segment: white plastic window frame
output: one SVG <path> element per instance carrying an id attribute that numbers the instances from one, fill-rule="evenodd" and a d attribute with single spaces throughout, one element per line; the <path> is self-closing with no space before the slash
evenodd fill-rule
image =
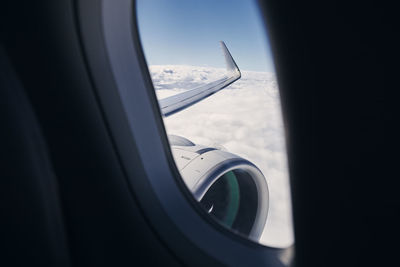
<path id="1" fill-rule="evenodd" d="M 95 86 L 118 151 L 126 172 L 133 193 L 139 202 L 147 218 L 164 242 L 179 255 L 183 255 L 188 248 L 183 246 L 179 240 L 187 239 L 194 249 L 199 249 L 222 264 L 230 266 L 284 266 L 287 261 L 291 248 L 285 249 L 272 248 L 259 244 L 237 235 L 214 222 L 211 218 L 201 215 L 201 208 L 195 209 L 196 203 L 182 182 L 170 150 L 157 100 L 139 40 L 136 18 L 135 2 L 131 0 L 78 1 L 78 13 L 83 44 L 86 48 L 86 56 Z M 139 152 L 142 168 L 139 177 L 137 167 L 131 162 L 135 158 L 133 147 Z M 98 60 L 103 56 L 106 60 Z M 122 106 L 122 111 L 116 107 Z M 128 125 L 123 125 L 126 119 Z"/>

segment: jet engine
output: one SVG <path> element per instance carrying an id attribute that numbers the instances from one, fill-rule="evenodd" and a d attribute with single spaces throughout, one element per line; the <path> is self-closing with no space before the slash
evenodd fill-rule
<path id="1" fill-rule="evenodd" d="M 169 139 L 175 162 L 185 183 L 195 198 L 207 212 L 219 222 L 234 231 L 255 240 L 259 240 L 263 231 L 266 222 L 268 210 L 269 194 L 267 183 L 263 174 L 254 164 L 243 158 L 223 150 L 216 148 L 197 145 L 182 136 L 170 135 Z"/>

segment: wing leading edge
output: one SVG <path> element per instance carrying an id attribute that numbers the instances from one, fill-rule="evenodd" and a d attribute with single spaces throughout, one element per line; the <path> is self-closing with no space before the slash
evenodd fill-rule
<path id="1" fill-rule="evenodd" d="M 225 44 L 222 40 L 221 45 L 225 58 L 226 64 L 226 68 L 227 72 L 225 76 L 218 80 L 182 93 L 165 98 L 160 100 L 159 103 L 161 109 L 162 115 L 166 117 L 182 110 L 198 102 L 223 89 L 237 80 L 241 78 L 241 73 Z"/>

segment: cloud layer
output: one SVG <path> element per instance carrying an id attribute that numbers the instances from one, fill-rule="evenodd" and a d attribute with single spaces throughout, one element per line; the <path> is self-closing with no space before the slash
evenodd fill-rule
<path id="1" fill-rule="evenodd" d="M 164 119 L 165 125 L 168 133 L 183 136 L 198 144 L 213 146 L 221 146 L 227 150 L 249 160 L 259 167 L 267 179 L 270 192 L 270 207 L 266 226 L 261 239 L 262 244 L 281 247 L 291 245 L 293 240 L 290 198 L 284 135 L 280 106 L 278 88 L 275 75 L 271 73 L 242 71 L 242 78 L 238 81 L 221 91 L 197 104 L 192 106 L 185 110 Z M 217 80 L 224 75 L 226 69 L 173 65 L 149 66 L 157 95 L 159 99 Z"/>

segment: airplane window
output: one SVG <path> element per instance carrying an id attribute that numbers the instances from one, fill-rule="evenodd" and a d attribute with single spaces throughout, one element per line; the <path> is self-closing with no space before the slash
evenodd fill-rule
<path id="1" fill-rule="evenodd" d="M 159 103 L 175 163 L 186 185 L 204 211 L 223 226 L 262 244 L 275 247 L 286 247 L 293 244 L 293 239 L 290 198 L 284 131 L 279 98 L 279 91 L 268 39 L 255 1 L 216 1 L 142 0 L 137 2 L 138 22 L 141 42 Z"/>

